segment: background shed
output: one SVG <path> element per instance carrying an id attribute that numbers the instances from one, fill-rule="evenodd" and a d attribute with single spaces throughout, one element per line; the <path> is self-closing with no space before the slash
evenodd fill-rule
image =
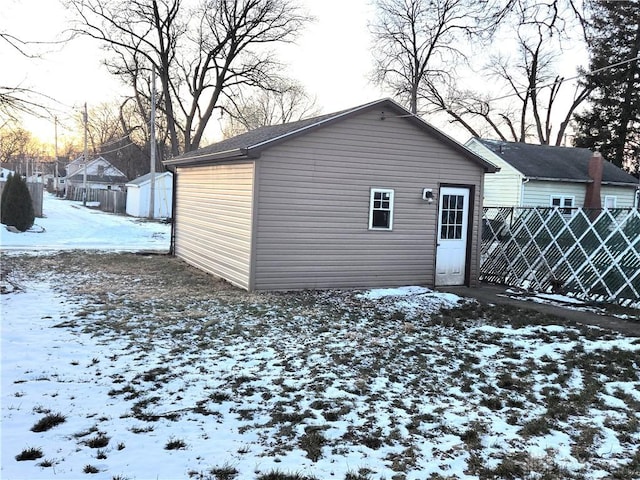
<path id="1" fill-rule="evenodd" d="M 151 182 L 151 175 L 150 173 L 137 178 L 126 184 L 127 191 L 126 214 L 137 217 L 149 217 Z M 154 211 L 153 218 L 170 218 L 172 214 L 173 176 L 171 172 L 155 173 L 154 198 Z"/>

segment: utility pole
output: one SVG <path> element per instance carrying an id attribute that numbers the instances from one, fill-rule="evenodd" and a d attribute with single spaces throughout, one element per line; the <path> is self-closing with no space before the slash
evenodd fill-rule
<path id="1" fill-rule="evenodd" d="M 54 175 L 54 189 L 56 197 L 59 195 L 59 183 L 58 160 L 58 137 L 57 120 L 57 116 L 54 116 L 54 156 L 55 160 Z"/>
<path id="2" fill-rule="evenodd" d="M 156 156 L 155 120 L 156 108 L 155 68 L 152 67 L 151 86 L 151 108 L 150 131 L 150 187 L 149 210 L 148 218 L 153 220 L 155 212 L 155 178 Z"/>
<path id="3" fill-rule="evenodd" d="M 83 119 L 84 123 L 84 154 L 83 175 L 83 206 L 86 206 L 87 198 L 87 171 L 88 153 L 87 138 L 88 122 L 87 105 L 85 101 Z"/>

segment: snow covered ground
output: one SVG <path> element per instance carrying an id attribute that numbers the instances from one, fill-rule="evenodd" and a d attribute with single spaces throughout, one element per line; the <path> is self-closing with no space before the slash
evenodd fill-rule
<path id="1" fill-rule="evenodd" d="M 445 479 L 510 478 L 640 478 L 640 415 L 639 340 L 596 330 L 561 326 L 534 313 L 517 319 L 507 307 L 485 307 L 450 294 L 437 293 L 421 287 L 350 292 L 317 292 L 248 294 L 195 271 L 169 256 L 114 255 L 104 264 L 81 253 L 54 253 L 74 248 L 123 251 L 168 249 L 169 227 L 87 210 L 53 197 L 45 202 L 46 219 L 38 219 L 45 233 L 2 234 L 3 268 L 16 289 L 1 296 L 2 417 L 0 478 L 6 479 L 258 479 L 275 472 L 319 479 Z M 20 453 L 42 453 L 35 460 L 18 460 Z M 45 257 L 17 257 L 23 251 L 47 253 Z M 40 421 L 50 421 L 45 431 L 35 427 Z M 70 225 L 80 217 L 85 228 Z"/>
<path id="2" fill-rule="evenodd" d="M 45 192 L 43 200 L 43 218 L 36 218 L 35 225 L 30 231 L 22 233 L 14 233 L 0 227 L 0 246 L 3 252 L 20 252 L 43 253 L 49 251 L 84 249 L 108 251 L 132 251 L 143 250 L 168 251 L 170 242 L 170 225 L 120 215 L 110 214 L 83 206 L 81 202 L 74 202 L 58 198 Z"/>

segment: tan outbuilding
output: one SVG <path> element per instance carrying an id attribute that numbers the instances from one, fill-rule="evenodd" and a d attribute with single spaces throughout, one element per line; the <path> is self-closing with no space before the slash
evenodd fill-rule
<path id="1" fill-rule="evenodd" d="M 484 173 L 496 171 L 496 167 L 391 100 L 384 99 L 347 110 L 287 124 L 260 128 L 164 162 L 174 173 L 174 216 L 172 250 L 182 260 L 248 290 L 273 290 L 382 287 L 408 285 L 476 285 L 479 265 L 479 241 Z"/>

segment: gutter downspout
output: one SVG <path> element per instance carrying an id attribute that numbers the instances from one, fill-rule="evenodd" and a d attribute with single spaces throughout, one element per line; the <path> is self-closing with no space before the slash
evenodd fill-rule
<path id="1" fill-rule="evenodd" d="M 170 256 L 175 256 L 175 241 L 176 219 L 176 214 L 177 184 L 178 170 L 176 167 L 173 171 L 172 182 L 172 207 L 171 224 L 170 245 L 169 252 L 168 252 Z"/>
<path id="2" fill-rule="evenodd" d="M 521 186 L 521 190 L 520 207 L 524 207 L 525 190 L 525 186 L 530 180 L 530 178 L 526 177 L 522 180 Z"/>

